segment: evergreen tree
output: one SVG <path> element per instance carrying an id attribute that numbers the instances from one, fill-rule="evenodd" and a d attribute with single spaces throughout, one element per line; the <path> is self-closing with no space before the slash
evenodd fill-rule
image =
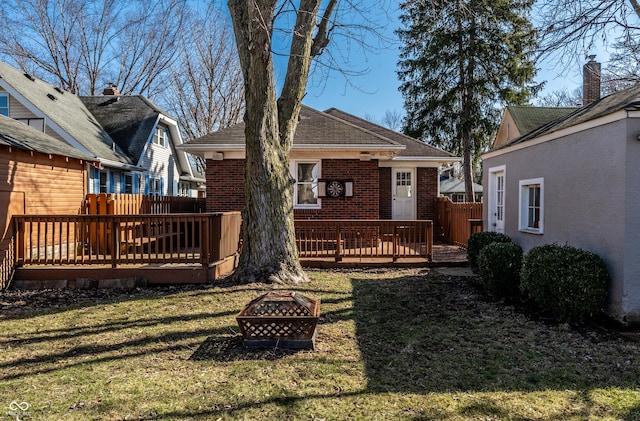
<path id="1" fill-rule="evenodd" d="M 473 164 L 480 152 L 486 148 L 497 127 L 500 108 L 504 105 L 525 103 L 541 87 L 531 83 L 536 71 L 533 57 L 536 44 L 536 33 L 528 17 L 534 0 L 406 0 L 401 5 L 403 27 L 398 33 L 403 43 L 398 71 L 407 114 L 404 124 L 405 133 L 462 156 L 467 199 L 473 200 L 472 181 Z"/>

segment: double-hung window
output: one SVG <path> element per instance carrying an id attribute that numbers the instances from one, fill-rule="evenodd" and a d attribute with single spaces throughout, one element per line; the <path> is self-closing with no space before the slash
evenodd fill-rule
<path id="1" fill-rule="evenodd" d="M 520 180 L 520 210 L 519 227 L 520 231 L 542 234 L 544 230 L 544 178 L 535 178 L 537 179 Z"/>
<path id="2" fill-rule="evenodd" d="M 163 147 L 166 147 L 168 143 L 167 141 L 168 137 L 168 132 L 166 128 L 161 126 L 157 126 L 154 133 L 153 139 L 153 143 Z"/>
<path id="3" fill-rule="evenodd" d="M 313 161 L 296 161 L 292 162 L 292 176 L 296 181 L 294 189 L 294 207 L 299 208 L 320 208 L 320 201 L 318 197 L 318 180 L 320 176 L 321 165 L 319 160 Z"/>
<path id="4" fill-rule="evenodd" d="M 124 184 L 123 184 L 121 192 L 127 194 L 133 194 L 133 175 L 131 174 L 124 174 L 123 178 Z"/>
<path id="5" fill-rule="evenodd" d="M 0 115 L 9 116 L 9 98 L 8 94 L 4 92 L 0 92 Z"/>

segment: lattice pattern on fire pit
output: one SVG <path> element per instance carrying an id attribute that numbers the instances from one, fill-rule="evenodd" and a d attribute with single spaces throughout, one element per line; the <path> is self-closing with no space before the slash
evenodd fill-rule
<path id="1" fill-rule="evenodd" d="M 315 338 L 320 306 L 320 300 L 310 298 L 296 292 L 284 291 L 272 291 L 249 302 L 236 318 L 246 347 L 272 347 L 277 346 L 283 348 L 315 348 Z"/>

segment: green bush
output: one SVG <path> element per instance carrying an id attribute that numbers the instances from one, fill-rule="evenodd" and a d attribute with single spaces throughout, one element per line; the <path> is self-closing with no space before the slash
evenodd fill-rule
<path id="1" fill-rule="evenodd" d="M 519 294 L 520 272 L 522 264 L 523 254 L 522 248 L 517 244 L 510 242 L 505 243 L 495 242 L 485 246 L 480 252 L 477 262 L 478 266 L 478 270 L 485 290 L 494 297 L 505 298 L 516 298 Z"/>
<path id="2" fill-rule="evenodd" d="M 609 276 L 605 265 L 601 257 L 596 254 L 570 246 L 560 246 L 555 244 L 535 247 L 531 249 L 523 259 L 520 287 L 523 294 L 529 297 L 543 309 L 548 311 L 558 320 L 570 322 L 582 321 L 596 314 L 601 310 L 606 298 Z"/>
<path id="3" fill-rule="evenodd" d="M 484 231 L 486 232 L 473 233 L 470 237 L 467 246 L 467 255 L 470 268 L 477 273 L 478 265 L 477 260 L 481 250 L 487 245 L 496 242 L 506 243 L 512 241 L 509 237 L 501 233 Z"/>

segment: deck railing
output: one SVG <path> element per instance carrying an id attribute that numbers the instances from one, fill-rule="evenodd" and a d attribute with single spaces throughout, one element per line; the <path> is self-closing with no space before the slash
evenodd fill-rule
<path id="1" fill-rule="evenodd" d="M 388 220 L 296 220 L 295 225 L 297 246 L 300 258 L 321 258 L 334 257 L 337 262 L 345 258 L 383 258 L 388 257 L 395 261 L 400 258 L 420 257 L 430 260 L 432 255 L 433 235 L 433 225 L 431 220 L 412 220 L 408 221 Z"/>
<path id="2" fill-rule="evenodd" d="M 437 200 L 437 234 L 442 241 L 462 247 L 466 247 L 469 238 L 472 233 L 482 229 L 482 219 L 483 203 L 455 202 L 451 202 L 447 197 L 439 197 Z"/>
<path id="3" fill-rule="evenodd" d="M 10 223 L 4 238 L 0 239 L 0 290 L 8 287 L 13 276 L 17 262 L 15 252 L 16 237 L 12 222 Z"/>
<path id="4" fill-rule="evenodd" d="M 228 213 L 164 215 L 26 215 L 14 216 L 16 231 L 16 257 L 18 265 L 100 265 L 109 264 L 113 267 L 124 264 L 199 264 L 204 266 L 232 255 L 237 251 L 241 219 L 239 212 Z"/>

